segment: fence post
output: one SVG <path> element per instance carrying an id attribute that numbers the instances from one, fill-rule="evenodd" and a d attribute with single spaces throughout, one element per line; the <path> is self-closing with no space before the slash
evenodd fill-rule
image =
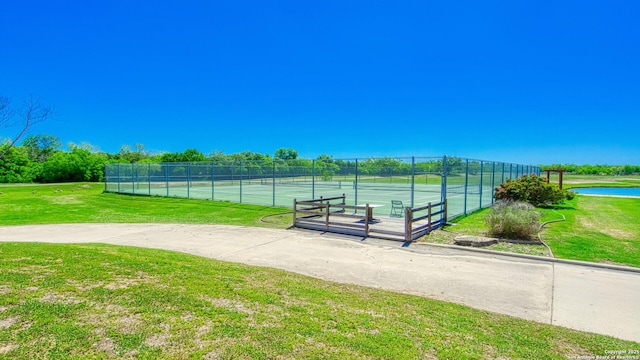
<path id="1" fill-rule="evenodd" d="M 330 219 L 329 221 L 330 212 L 330 204 L 328 201 L 326 204 L 326 227 L 327 231 L 329 228 Z"/>
<path id="2" fill-rule="evenodd" d="M 169 196 L 169 166 L 166 162 L 164 165 L 165 171 L 165 176 L 166 190 L 166 194 L 168 198 Z"/>
<path id="3" fill-rule="evenodd" d="M 405 241 L 412 241 L 412 221 L 413 219 L 412 208 L 408 207 L 405 207 Z"/>
<path id="4" fill-rule="evenodd" d="M 315 199 L 315 160 L 312 160 L 312 199 Z"/>
<path id="5" fill-rule="evenodd" d="M 359 177 L 358 170 L 358 160 L 356 157 L 355 162 L 355 172 L 354 191 L 354 205 L 357 205 L 358 201 L 358 175 Z"/>
<path id="6" fill-rule="evenodd" d="M 480 175 L 479 194 L 479 207 L 480 209 L 483 208 L 482 199 L 483 191 L 483 187 L 484 167 L 484 161 L 480 161 Z"/>
<path id="7" fill-rule="evenodd" d="M 187 198 L 190 198 L 190 194 L 191 178 L 191 164 L 189 161 L 187 164 Z"/>
<path id="8" fill-rule="evenodd" d="M 505 180 L 505 163 L 502 163 L 502 167 L 501 182 L 502 184 Z"/>
<path id="9" fill-rule="evenodd" d="M 293 226 L 296 226 L 297 214 L 297 200 L 295 197 L 293 200 Z"/>
<path id="10" fill-rule="evenodd" d="M 467 204 L 468 190 L 467 192 L 468 186 L 469 164 L 469 159 L 466 159 L 465 181 L 464 190 L 464 210 L 463 212 L 466 216 L 467 212 Z"/>
<path id="11" fill-rule="evenodd" d="M 446 225 L 447 220 L 448 204 L 447 206 L 448 201 L 445 199 L 443 203 L 444 207 L 443 212 L 443 217 L 441 225 L 442 226 Z"/>
<path id="12" fill-rule="evenodd" d="M 148 175 L 147 173 L 148 179 L 149 195 L 151 195 L 151 163 L 148 163 Z"/>
<path id="13" fill-rule="evenodd" d="M 411 172 L 412 170 L 411 185 L 411 207 L 414 207 L 414 201 L 415 195 L 414 197 L 415 187 L 415 156 L 413 156 L 412 159 L 412 167 Z"/>
<path id="14" fill-rule="evenodd" d="M 495 173 L 496 163 L 494 162 L 492 162 L 492 170 L 491 191 L 491 204 L 493 204 L 495 200 L 495 196 L 494 198 L 495 192 Z"/>
<path id="15" fill-rule="evenodd" d="M 134 165 L 135 164 L 131 163 L 131 177 L 132 189 L 132 193 L 135 194 L 135 175 L 134 177 L 135 170 Z"/>
<path id="16" fill-rule="evenodd" d="M 275 171 L 276 167 L 275 162 L 273 162 L 272 167 L 272 202 L 274 207 L 275 205 L 276 194 L 275 189 Z"/>
<path id="17" fill-rule="evenodd" d="M 432 206 L 430 201 L 428 204 L 427 225 L 427 229 L 428 233 L 430 233 L 432 228 Z"/>
<path id="18" fill-rule="evenodd" d="M 369 203 L 365 204 L 365 237 L 368 237 L 369 233 L 369 224 L 370 220 L 369 215 L 370 211 L 369 210 Z"/>
<path id="19" fill-rule="evenodd" d="M 117 167 L 117 179 L 118 191 L 120 194 L 121 190 L 120 181 L 121 181 L 120 174 L 120 165 L 118 162 Z"/>
<path id="20" fill-rule="evenodd" d="M 443 158 L 443 170 L 441 178 L 441 201 L 444 201 L 447 197 L 447 172 L 448 174 L 447 158 L 445 155 Z"/>
<path id="21" fill-rule="evenodd" d="M 212 202 L 215 198 L 216 194 L 216 184 L 215 186 L 216 180 L 216 169 L 215 171 L 216 166 L 214 162 L 212 160 L 211 163 L 211 198 Z"/>
<path id="22" fill-rule="evenodd" d="M 239 181 L 240 203 L 242 203 L 242 190 L 243 170 L 243 164 L 242 160 L 240 160 L 239 177 Z"/>

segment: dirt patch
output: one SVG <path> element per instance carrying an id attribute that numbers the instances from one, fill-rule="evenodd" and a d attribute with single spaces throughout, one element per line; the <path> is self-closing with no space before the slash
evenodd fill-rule
<path id="1" fill-rule="evenodd" d="M 70 296 L 60 295 L 49 292 L 38 300 L 42 301 L 41 302 L 61 304 L 78 304 L 82 302 L 83 300 Z"/>
<path id="2" fill-rule="evenodd" d="M 167 340 L 169 336 L 164 334 L 153 334 L 149 336 L 145 339 L 145 344 L 156 347 L 164 346 L 168 345 L 168 341 Z"/>
<path id="3" fill-rule="evenodd" d="M 586 218 L 584 217 L 578 217 L 578 219 L 581 225 L 586 228 L 591 230 L 595 230 L 599 231 L 600 229 L 592 222 Z"/>
<path id="4" fill-rule="evenodd" d="M 48 266 L 36 265 L 30 265 L 28 266 L 24 266 L 19 268 L 13 269 L 8 270 L 8 272 L 23 274 L 27 274 L 32 275 L 32 280 L 42 280 L 47 276 L 56 272 L 56 270 L 52 269 Z"/>
<path id="5" fill-rule="evenodd" d="M 139 332 L 139 331 L 143 324 L 140 314 L 131 314 L 116 318 L 116 323 L 117 323 L 116 327 L 119 332 L 126 334 L 133 334 Z"/>
<path id="6" fill-rule="evenodd" d="M 90 290 L 94 288 L 103 286 L 104 282 L 80 282 L 73 280 L 66 280 L 67 284 L 72 286 L 78 289 L 79 291 L 84 292 Z"/>
<path id="7" fill-rule="evenodd" d="M 136 273 L 137 277 L 118 276 L 114 277 L 113 281 L 103 286 L 105 289 L 112 290 L 124 289 L 142 284 L 157 283 L 156 279 L 146 274 L 142 273 Z"/>
<path id="8" fill-rule="evenodd" d="M 231 311 L 243 313 L 248 314 L 253 314 L 255 311 L 252 309 L 248 308 L 241 302 L 227 299 L 219 298 L 213 298 L 205 297 L 204 299 L 212 303 L 214 306 L 224 308 Z"/>
<path id="9" fill-rule="evenodd" d="M 110 355 L 116 355 L 115 350 L 115 345 L 114 340 L 108 337 L 104 337 L 105 333 L 104 329 L 99 328 L 93 331 L 98 335 L 101 336 L 100 340 L 92 345 L 92 347 L 100 351 L 105 352 Z"/>
<path id="10" fill-rule="evenodd" d="M 118 331 L 122 333 L 129 334 L 138 333 L 144 325 L 141 314 L 132 314 L 129 309 L 121 305 L 111 304 L 106 305 L 98 303 L 87 303 L 89 304 L 92 309 L 81 315 L 80 318 L 79 324 L 83 325 L 90 324 L 101 324 L 107 327 Z M 101 335 L 100 332 L 104 333 L 104 330 L 99 330 L 98 334 Z"/>
<path id="11" fill-rule="evenodd" d="M 613 229 L 599 226 L 592 222 L 588 219 L 584 217 L 579 217 L 579 221 L 582 226 L 590 230 L 596 231 L 610 236 L 615 238 L 622 239 L 627 239 L 631 240 L 634 239 L 634 234 L 623 230 Z"/>
<path id="12" fill-rule="evenodd" d="M 18 322 L 19 318 L 15 317 L 9 317 L 9 318 L 1 320 L 0 321 L 0 330 L 8 328 L 12 326 Z"/>
<path id="13" fill-rule="evenodd" d="M 11 292 L 11 288 L 5 285 L 0 285 L 0 295 L 2 295 L 7 294 Z"/>
<path id="14" fill-rule="evenodd" d="M 58 196 L 43 196 L 43 198 L 53 204 L 62 205 L 67 205 L 82 204 L 82 201 L 78 200 L 76 195 L 60 195 Z"/>
<path id="15" fill-rule="evenodd" d="M 19 347 L 18 346 L 17 344 L 7 344 L 3 345 L 0 345 L 0 354 L 6 354 L 15 349 Z"/>
<path id="16" fill-rule="evenodd" d="M 563 341 L 552 344 L 552 348 L 558 353 L 563 354 L 568 357 L 587 356 L 593 356 L 593 354 L 587 351 L 578 345 Z"/>
<path id="17" fill-rule="evenodd" d="M 634 234 L 631 233 L 626 231 L 614 229 L 605 229 L 607 228 L 599 230 L 603 233 L 619 239 L 626 239 L 630 240 L 634 239 Z"/>

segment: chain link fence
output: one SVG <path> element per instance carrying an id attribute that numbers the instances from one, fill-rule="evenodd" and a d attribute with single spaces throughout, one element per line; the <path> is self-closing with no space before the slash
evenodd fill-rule
<path id="1" fill-rule="evenodd" d="M 447 200 L 449 218 L 469 213 L 492 204 L 494 189 L 507 179 L 515 179 L 525 174 L 540 174 L 540 168 L 536 166 L 446 157 L 428 157 L 309 160 L 305 159 L 253 161 L 249 160 L 218 162 L 163 163 L 112 163 L 105 166 L 105 191 L 130 194 L 216 200 L 262 205 L 292 207 L 294 199 L 302 200 L 345 195 L 349 205 L 378 204 L 391 210 L 391 201 L 401 201 L 406 206 L 416 207 Z"/>

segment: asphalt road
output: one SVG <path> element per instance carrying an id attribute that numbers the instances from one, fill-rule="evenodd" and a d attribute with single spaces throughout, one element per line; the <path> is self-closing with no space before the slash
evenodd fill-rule
<path id="1" fill-rule="evenodd" d="M 463 304 L 471 307 L 531 320 L 640 342 L 640 271 L 636 269 L 606 269 L 574 263 L 554 262 L 543 259 L 515 257 L 443 247 L 413 244 L 407 247 L 401 243 L 332 236 L 314 232 L 215 225 L 153 224 L 63 224 L 0 227 L 0 242 L 103 243 L 173 250 L 220 260 L 281 269 L 331 281 L 375 287 Z"/>

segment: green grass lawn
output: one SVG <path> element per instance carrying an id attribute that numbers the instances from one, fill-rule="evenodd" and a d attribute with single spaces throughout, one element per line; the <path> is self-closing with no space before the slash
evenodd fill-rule
<path id="1" fill-rule="evenodd" d="M 603 355 L 610 349 L 637 349 L 638 344 L 472 309 L 449 303 L 362 287 L 336 284 L 276 270 L 226 263 L 168 251 L 101 245 L 69 245 L 0 243 L 0 359 L 71 358 L 384 358 L 392 359 L 412 358 L 563 358 L 581 355 Z M 210 223 L 285 228 L 291 223 L 290 215 L 270 217 L 269 223 L 260 222 L 261 216 L 284 212 L 288 209 L 224 202 L 102 193 L 102 184 L 58 184 L 21 186 L 0 185 L 0 225 L 94 222 L 115 222 Z M 558 255 L 564 256 L 561 247 L 576 247 L 562 232 L 579 225 L 589 226 L 582 218 L 593 211 L 580 197 L 567 207 L 547 215 L 575 214 L 558 228 Z M 483 210 L 459 221 L 456 231 L 480 232 Z M 619 204 L 614 201 L 609 212 L 610 226 L 617 226 Z M 616 245 L 599 251 L 614 251 L 602 260 L 621 263 Z M 629 202 L 625 211 L 638 213 L 637 203 Z M 629 224 L 638 224 L 637 214 L 623 220 Z M 629 232 L 639 239 L 631 226 L 621 230 Z"/>
<path id="2" fill-rule="evenodd" d="M 483 358 L 555 359 L 584 355 L 604 355 L 607 349 L 637 349 L 640 344 L 518 319 L 444 302 L 357 286 L 337 284 L 278 270 L 227 263 L 169 251 L 93 244 L 71 245 L 32 243 L 0 243 L 0 359 L 146 358 L 205 359 L 243 358 L 426 359 L 434 358 L 459 359 Z"/>
<path id="3" fill-rule="evenodd" d="M 291 224 L 291 216 L 270 217 L 267 223 L 260 221 L 261 216 L 290 211 L 283 208 L 215 201 L 174 198 L 139 196 L 103 193 L 104 185 L 96 183 L 37 185 L 0 185 L 0 225 L 72 223 L 207 223 L 286 228 Z"/>
<path id="4" fill-rule="evenodd" d="M 640 267 L 640 212 L 640 199 L 634 198 L 625 198 L 578 196 L 565 207 L 555 210 L 546 210 L 546 218 L 561 218 L 561 214 L 566 217 L 566 221 L 549 224 L 542 233 L 544 239 L 552 249 L 556 257 L 594 262 L 613 263 Z"/>

